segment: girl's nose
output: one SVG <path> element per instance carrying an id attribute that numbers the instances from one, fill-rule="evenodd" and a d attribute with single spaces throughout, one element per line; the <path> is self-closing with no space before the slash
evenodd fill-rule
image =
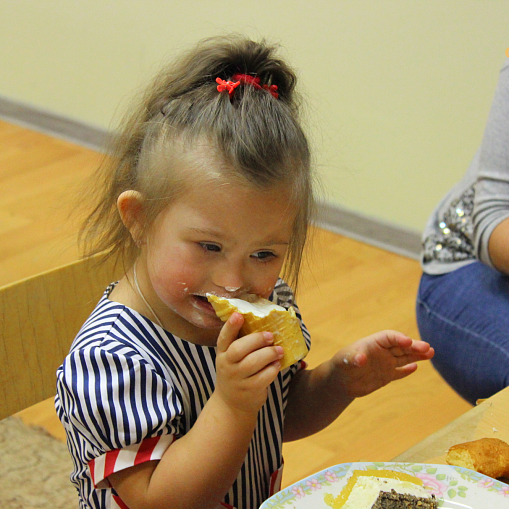
<path id="1" fill-rule="evenodd" d="M 226 286 L 224 287 L 226 291 L 232 293 L 240 289 L 242 287 L 238 286 L 240 287 L 232 287 Z"/>
<path id="2" fill-rule="evenodd" d="M 225 262 L 215 269 L 213 276 L 213 283 L 217 286 L 222 288 L 229 293 L 234 293 L 245 286 L 245 269 L 242 263 Z"/>

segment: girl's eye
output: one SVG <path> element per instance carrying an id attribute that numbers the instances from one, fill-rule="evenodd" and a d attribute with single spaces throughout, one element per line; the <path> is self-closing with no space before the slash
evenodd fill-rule
<path id="1" fill-rule="evenodd" d="M 203 249 L 204 251 L 211 252 L 219 252 L 221 251 L 221 247 L 220 246 L 216 244 L 204 243 L 200 243 L 200 245 Z"/>
<path id="2" fill-rule="evenodd" d="M 273 252 L 267 251 L 262 251 L 255 253 L 251 256 L 261 261 L 267 261 L 272 258 L 275 258 L 276 256 Z"/>

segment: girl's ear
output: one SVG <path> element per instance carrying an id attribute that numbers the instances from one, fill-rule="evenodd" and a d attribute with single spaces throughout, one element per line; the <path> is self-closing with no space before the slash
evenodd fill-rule
<path id="1" fill-rule="evenodd" d="M 129 190 L 124 192 L 117 198 L 117 207 L 120 216 L 123 223 L 129 231 L 135 243 L 139 246 L 144 243 L 143 235 L 145 228 L 145 217 L 143 203 L 143 195 L 137 191 Z"/>

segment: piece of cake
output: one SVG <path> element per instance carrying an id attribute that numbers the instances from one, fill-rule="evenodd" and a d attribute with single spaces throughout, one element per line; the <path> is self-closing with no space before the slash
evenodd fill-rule
<path id="1" fill-rule="evenodd" d="M 325 495 L 325 503 L 335 509 L 410 509 L 414 508 L 425 509 L 437 509 L 437 500 L 422 485 L 422 480 L 409 474 L 386 470 L 374 471 L 362 471 L 354 470 L 353 474 L 339 495 L 335 498 L 331 495 Z"/>
<path id="2" fill-rule="evenodd" d="M 274 345 L 279 345 L 283 347 L 284 355 L 281 361 L 281 369 L 288 367 L 305 357 L 308 351 L 298 319 L 293 308 L 286 309 L 266 299 L 254 296 L 251 301 L 233 298 L 228 299 L 207 293 L 207 298 L 212 305 L 218 317 L 225 323 L 234 312 L 240 312 L 244 318 L 244 323 L 240 331 L 244 335 L 256 332 L 269 331 L 274 335 Z"/>
<path id="3" fill-rule="evenodd" d="M 453 445 L 448 451 L 446 458 L 447 463 L 473 470 L 493 478 L 505 477 L 509 477 L 509 444 L 497 438 L 483 438 L 474 441 Z"/>

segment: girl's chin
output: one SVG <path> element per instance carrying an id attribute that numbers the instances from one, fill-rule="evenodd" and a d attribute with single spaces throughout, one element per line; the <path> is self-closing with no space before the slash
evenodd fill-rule
<path id="1" fill-rule="evenodd" d="M 203 329 L 214 331 L 218 334 L 219 332 L 222 328 L 224 324 L 221 320 L 217 321 L 213 321 L 203 320 L 202 322 L 198 321 L 197 326 Z"/>
<path id="2" fill-rule="evenodd" d="M 208 321 L 201 320 L 191 320 L 190 322 L 194 327 L 194 332 L 192 332 L 186 340 L 205 346 L 213 347 L 217 346 L 217 340 L 219 336 L 223 323 L 208 323 Z"/>

